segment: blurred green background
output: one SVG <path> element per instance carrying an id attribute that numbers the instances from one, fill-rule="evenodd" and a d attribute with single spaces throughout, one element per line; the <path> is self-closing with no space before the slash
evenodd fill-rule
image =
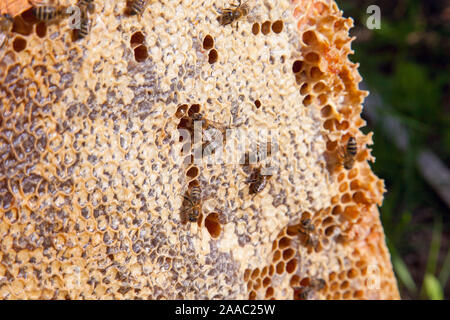
<path id="1" fill-rule="evenodd" d="M 410 138 L 410 144 L 406 152 L 399 150 L 392 141 L 392 134 L 383 131 L 379 123 L 371 122 L 366 114 L 367 125 L 362 131 L 374 131 L 374 144 L 372 153 L 377 159 L 372 166 L 377 175 L 384 179 L 387 191 L 381 211 L 381 216 L 401 294 L 402 299 L 450 299 L 449 277 L 450 271 L 450 211 L 447 206 L 422 177 L 416 166 L 416 154 L 421 148 L 428 147 L 441 159 L 446 166 L 450 168 L 450 70 L 448 62 L 450 58 L 450 0 L 429 1 L 409 0 L 392 1 L 374 0 L 338 1 L 339 6 L 344 12 L 344 16 L 353 18 L 356 23 L 350 34 L 357 37 L 351 46 L 355 51 L 350 60 L 360 63 L 360 72 L 370 91 L 377 92 L 382 100 L 380 123 L 386 115 L 394 117 L 406 128 Z M 381 29 L 371 31 L 365 26 L 369 15 L 366 8 L 371 5 L 378 5 L 381 11 Z"/>

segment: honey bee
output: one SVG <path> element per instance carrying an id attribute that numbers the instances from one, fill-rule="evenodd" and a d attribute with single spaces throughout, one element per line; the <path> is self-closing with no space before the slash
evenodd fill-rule
<path id="1" fill-rule="evenodd" d="M 88 18 L 87 14 L 84 10 L 81 14 L 80 23 L 79 29 L 75 29 L 77 30 L 78 39 L 82 39 L 86 37 L 88 35 L 89 31 L 89 26 L 90 22 Z"/>
<path id="2" fill-rule="evenodd" d="M 262 161 L 271 156 L 272 152 L 272 145 L 269 141 L 268 143 L 260 144 L 262 145 L 258 144 L 256 146 L 256 153 L 251 154 L 249 151 L 245 152 L 244 157 L 243 165 L 245 166 L 249 166 L 251 164 L 257 163 Z"/>
<path id="3" fill-rule="evenodd" d="M 235 21 L 237 21 L 243 17 L 248 15 L 250 9 L 247 2 L 246 2 L 242 4 L 242 0 L 238 0 L 238 4 L 230 4 L 231 8 L 225 8 L 217 12 L 220 14 L 217 18 L 217 20 L 221 26 L 227 26 L 225 25 L 231 24 Z"/>
<path id="4" fill-rule="evenodd" d="M 147 4 L 148 0 L 133 0 L 130 5 L 129 10 L 129 14 L 132 15 L 142 15 L 143 12 Z"/>
<path id="5" fill-rule="evenodd" d="M 262 191 L 263 191 L 266 186 L 268 181 L 272 176 L 273 175 L 263 175 L 261 172 L 261 167 L 257 167 L 251 175 L 251 178 L 245 182 L 250 184 L 249 190 L 249 194 L 256 194 Z"/>
<path id="6" fill-rule="evenodd" d="M 183 198 L 188 202 L 189 206 L 189 207 L 181 212 L 182 213 L 189 210 L 188 219 L 191 222 L 196 222 L 201 212 L 202 203 L 201 198 L 202 189 L 198 186 L 193 186 L 188 196 L 184 195 Z"/>
<path id="7" fill-rule="evenodd" d="M 0 15 L 0 31 L 5 32 L 10 31 L 11 28 L 13 23 L 13 19 L 11 15 L 7 14 L 4 14 Z"/>
<path id="8" fill-rule="evenodd" d="M 78 7 L 82 8 L 86 8 L 87 10 L 92 11 L 94 8 L 94 0 L 79 0 L 78 3 Z"/>
<path id="9" fill-rule="evenodd" d="M 307 287 L 301 288 L 300 287 L 300 292 L 298 296 L 301 300 L 307 300 L 311 299 L 315 291 L 316 292 L 322 290 L 325 286 L 326 285 L 325 280 L 321 279 L 313 279 Z"/>
<path id="10" fill-rule="evenodd" d="M 304 245 L 308 247 L 312 247 L 314 248 L 318 245 L 318 241 L 313 238 L 311 234 L 312 233 L 314 232 L 315 228 L 312 222 L 309 218 L 302 221 L 297 229 L 298 233 L 301 234 L 304 238 Z"/>
<path id="11" fill-rule="evenodd" d="M 41 6 L 33 7 L 32 11 L 36 18 L 39 20 L 48 22 L 62 17 L 66 15 L 66 7 L 60 6 L 61 7 L 46 5 L 39 5 Z"/>
<path id="12" fill-rule="evenodd" d="M 219 145 L 217 141 L 223 139 L 223 144 L 225 144 L 226 132 L 227 129 L 231 128 L 231 117 L 230 120 L 230 124 L 227 126 L 223 124 L 213 121 L 207 119 L 200 113 L 194 113 L 191 117 L 192 122 L 191 127 L 192 133 L 194 128 L 193 126 L 195 121 L 201 121 L 202 128 L 206 133 L 210 133 L 207 131 L 212 131 L 212 135 L 211 133 L 208 138 L 208 142 L 203 143 L 202 148 L 204 157 L 213 154 L 218 145 Z"/>
<path id="13" fill-rule="evenodd" d="M 10 32 L 12 28 L 13 24 L 13 20 L 12 16 L 8 14 L 3 14 L 5 15 L 0 15 L 0 47 L 1 49 L 7 37 L 6 33 Z"/>
<path id="14" fill-rule="evenodd" d="M 315 229 L 313 224 L 312 223 L 311 219 L 307 218 L 307 219 L 301 221 L 299 229 L 303 230 L 307 232 L 314 232 Z"/>
<path id="15" fill-rule="evenodd" d="M 348 170 L 352 169 L 355 162 L 355 157 L 357 153 L 357 145 L 356 141 L 354 137 L 350 137 L 345 148 L 345 150 L 342 156 L 342 161 L 344 168 Z"/>

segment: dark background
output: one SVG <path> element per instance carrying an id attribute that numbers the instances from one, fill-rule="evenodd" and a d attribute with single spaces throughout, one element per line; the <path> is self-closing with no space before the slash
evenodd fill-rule
<path id="1" fill-rule="evenodd" d="M 450 211 L 445 203 L 423 178 L 416 164 L 416 157 L 419 150 L 425 147 L 430 148 L 449 169 L 450 165 L 450 105 L 449 80 L 450 70 L 448 62 L 450 58 L 450 0 L 431 1 L 405 0 L 396 1 L 388 0 L 338 0 L 338 5 L 344 12 L 344 17 L 352 17 L 356 23 L 350 34 L 357 37 L 351 46 L 355 52 L 349 59 L 360 64 L 360 72 L 368 89 L 380 96 L 382 102 L 377 102 L 380 113 L 378 122 L 372 121 L 367 113 L 362 114 L 368 123 L 363 132 L 374 131 L 374 144 L 372 153 L 377 159 L 372 166 L 376 174 L 385 181 L 387 192 L 380 212 L 401 294 L 402 299 L 450 299 L 450 288 L 448 281 L 450 270 Z M 406 151 L 399 150 L 393 142 L 393 133 L 381 128 L 385 117 L 395 117 L 409 133 L 410 143 Z M 381 30 L 370 30 L 365 26 L 369 15 L 366 11 L 369 5 L 378 5 L 381 10 Z"/>

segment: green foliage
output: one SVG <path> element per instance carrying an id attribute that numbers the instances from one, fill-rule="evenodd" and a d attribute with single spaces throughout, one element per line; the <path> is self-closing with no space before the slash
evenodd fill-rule
<path id="1" fill-rule="evenodd" d="M 441 285 L 438 279 L 432 274 L 427 273 L 425 276 L 424 282 L 424 286 L 427 297 L 432 300 L 443 300 L 444 295 L 443 294 L 443 290 Z"/>

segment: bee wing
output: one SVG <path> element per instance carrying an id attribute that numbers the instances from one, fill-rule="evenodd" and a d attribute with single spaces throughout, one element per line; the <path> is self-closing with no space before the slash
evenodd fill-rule
<path id="1" fill-rule="evenodd" d="M 0 32 L 0 50 L 5 42 L 6 38 L 6 34 L 5 34 L 2 32 Z"/>

